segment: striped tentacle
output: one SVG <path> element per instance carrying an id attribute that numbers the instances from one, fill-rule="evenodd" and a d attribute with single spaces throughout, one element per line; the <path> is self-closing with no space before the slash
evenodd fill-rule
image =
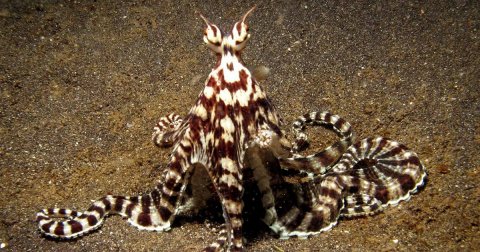
<path id="1" fill-rule="evenodd" d="M 372 211 L 381 210 L 381 205 L 377 199 L 368 200 L 367 196 L 374 192 L 376 185 L 366 180 L 347 173 L 345 174 L 338 174 L 329 172 L 325 175 L 320 175 L 312 179 L 301 182 L 302 190 L 297 204 L 293 206 L 287 213 L 279 217 L 279 220 L 270 227 L 279 235 L 281 239 L 287 239 L 290 237 L 306 237 L 318 234 L 331 229 L 337 224 L 339 218 L 344 215 L 346 207 L 355 202 L 356 198 L 348 196 L 353 192 L 357 195 L 367 195 L 363 200 L 362 206 L 355 206 L 358 208 L 362 207 Z"/>
<path id="2" fill-rule="evenodd" d="M 278 193 L 282 194 L 282 192 L 274 191 L 275 186 L 282 186 L 282 189 L 289 190 L 283 185 L 284 178 L 278 170 L 277 161 L 278 163 L 278 158 L 290 156 L 291 144 L 283 135 L 281 136 L 264 126 L 251 141 L 248 148 L 245 151 L 245 165 L 251 169 L 255 185 L 259 190 L 262 206 L 265 212 L 262 219 L 265 224 L 269 226 L 275 222 L 278 218 L 275 206 L 279 204 L 277 196 Z"/>
<path id="3" fill-rule="evenodd" d="M 154 127 L 154 131 L 152 135 L 152 140 L 156 146 L 161 147 L 169 147 L 173 145 L 178 139 L 180 135 L 181 130 L 179 130 L 181 125 L 183 121 L 179 115 L 174 113 L 168 115 L 160 118 L 158 124 Z"/>
<path id="4" fill-rule="evenodd" d="M 286 177 L 278 178 L 278 174 L 272 171 L 273 167 L 265 168 L 268 163 L 271 167 L 272 161 L 265 159 L 267 152 L 279 159 L 281 164 L 285 165 L 282 161 L 286 153 L 280 154 L 287 149 L 277 135 L 261 131 L 258 137 L 254 138 L 253 145 L 246 153 L 249 164 L 253 169 L 258 188 L 261 194 L 262 204 L 265 210 L 264 222 L 283 239 L 292 236 L 307 236 L 331 229 L 337 222 L 344 204 L 342 199 L 344 194 L 343 187 L 339 187 L 335 177 L 330 177 L 322 181 L 315 181 L 311 178 L 297 177 L 290 174 Z M 326 153 L 333 153 L 332 148 L 343 153 L 351 143 L 353 135 L 350 125 L 342 119 L 327 112 L 321 113 L 311 113 L 306 115 L 295 124 L 299 130 L 304 130 L 305 125 L 330 125 L 342 138 L 337 144 L 327 149 Z M 276 207 L 287 207 L 278 205 L 276 194 L 272 191 L 272 187 L 284 179 L 291 180 L 293 177 L 294 181 L 286 182 L 296 184 L 301 188 L 288 193 L 295 198 L 287 211 L 283 211 L 279 217 Z M 288 160 L 301 160 L 296 157 Z M 342 156 L 340 152 L 334 155 Z M 307 163 L 302 166 L 306 167 Z"/>
<path id="5" fill-rule="evenodd" d="M 63 209 L 55 208 L 42 210 L 37 213 L 36 218 L 40 231 L 47 236 L 57 238 L 71 239 L 82 236 L 100 227 L 103 223 L 105 217 L 111 214 L 117 214 L 127 218 L 127 221 L 134 226 L 142 230 L 159 231 L 169 230 L 170 226 L 169 222 L 163 220 L 155 206 L 159 199 L 159 193 L 157 189 L 150 193 L 142 196 L 131 197 L 115 196 L 109 195 L 94 202 L 90 208 L 84 212 L 80 212 L 68 209 Z"/>
<path id="6" fill-rule="evenodd" d="M 274 220 L 278 217 L 275 208 L 275 201 L 270 183 L 271 177 L 267 171 L 266 165 L 267 163 L 265 159 L 264 160 L 265 155 L 261 155 L 266 150 L 262 150 L 256 146 L 251 148 L 246 151 L 246 159 L 248 159 L 250 167 L 252 168 L 254 180 L 256 181 L 256 185 L 261 195 L 261 199 L 262 205 L 265 211 L 265 214 L 263 218 L 264 223 L 268 225 L 272 224 Z"/>
<path id="7" fill-rule="evenodd" d="M 366 215 L 374 213 L 389 205 L 397 205 L 400 201 L 409 200 L 411 195 L 415 193 L 425 185 L 427 175 L 426 171 L 416 153 L 408 149 L 405 145 L 387 138 L 378 137 L 364 139 L 351 146 L 336 165 L 332 168 L 331 172 L 336 173 L 343 174 L 347 173 L 360 180 L 367 181 L 372 184 L 372 190 L 368 192 L 351 193 L 346 199 L 346 206 L 342 212 L 342 216 L 353 216 Z"/>
<path id="8" fill-rule="evenodd" d="M 222 225 L 222 226 L 219 233 L 217 237 L 217 240 L 212 243 L 208 246 L 203 249 L 202 251 L 205 252 L 217 252 L 222 251 L 222 250 L 225 246 L 228 239 L 227 238 L 228 233 L 226 228 L 225 225 Z"/>
<path id="9" fill-rule="evenodd" d="M 318 183 L 311 180 L 302 184 L 302 188 L 299 202 L 283 215 L 279 216 L 278 220 L 269 227 L 279 235 L 281 239 L 287 239 L 292 236 L 297 237 L 306 237 L 317 234 L 324 231 L 330 230 L 337 222 L 343 207 L 343 200 L 344 188 L 339 185 L 337 176 L 326 176 Z"/>
<path id="10" fill-rule="evenodd" d="M 37 213 L 37 220 L 40 231 L 47 236 L 58 238 L 75 238 L 86 234 L 100 227 L 103 222 L 105 217 L 110 214 L 117 214 L 127 218 L 127 222 L 141 230 L 154 231 L 165 231 L 170 229 L 170 224 L 180 208 L 181 201 L 192 171 L 192 165 L 184 158 L 188 156 L 183 148 L 187 148 L 186 141 L 183 141 L 175 147 L 176 151 L 172 156 L 169 165 L 170 172 L 167 172 L 164 179 L 158 183 L 156 187 L 149 193 L 138 196 L 129 197 L 109 195 L 94 202 L 92 206 L 86 211 L 82 213 L 66 209 L 44 209 Z M 55 218 L 61 218 L 57 221 Z"/>
<path id="11" fill-rule="evenodd" d="M 305 237 L 329 230 L 336 224 L 339 217 L 352 217 L 370 215 L 380 212 L 389 205 L 395 205 L 404 200 L 408 200 L 410 196 L 424 186 L 427 174 L 417 155 L 406 147 L 395 141 L 380 137 L 378 138 L 367 138 L 351 146 L 336 165 L 324 175 L 319 175 L 309 180 L 303 180 L 301 200 L 284 215 L 280 216 L 278 221 L 270 227 L 279 234 L 281 238 L 287 238 L 293 236 Z"/>
<path id="12" fill-rule="evenodd" d="M 340 157 L 354 141 L 354 134 L 350 124 L 342 118 L 325 111 L 323 112 L 311 112 L 297 119 L 293 124 L 293 129 L 296 136 L 296 140 L 294 144 L 293 151 L 295 152 L 305 148 L 308 144 L 308 138 L 304 131 L 307 125 L 317 126 L 318 125 L 332 128 L 340 138 L 340 140 L 322 151 L 305 157 L 297 154 L 290 158 L 280 159 L 281 167 L 287 170 L 296 170 L 308 173 L 309 174 L 324 174 Z"/>

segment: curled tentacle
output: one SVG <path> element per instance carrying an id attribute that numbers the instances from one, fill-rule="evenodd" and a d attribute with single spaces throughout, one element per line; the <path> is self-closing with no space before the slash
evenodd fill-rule
<path id="1" fill-rule="evenodd" d="M 302 184 L 302 189 L 298 195 L 300 198 L 296 205 L 291 206 L 289 210 L 280 216 L 270 227 L 275 232 L 279 235 L 281 239 L 286 239 L 293 236 L 300 237 L 306 237 L 317 234 L 321 232 L 329 230 L 336 225 L 341 211 L 343 207 L 343 203 L 342 196 L 345 189 L 339 185 L 335 176 L 326 177 L 322 180 L 314 183 L 312 180 Z"/>
<path id="2" fill-rule="evenodd" d="M 329 230 L 336 224 L 339 217 L 351 217 L 371 215 L 379 212 L 389 205 L 395 205 L 404 200 L 408 200 L 412 194 L 417 192 L 424 185 L 427 174 L 417 155 L 402 144 L 392 140 L 380 137 L 378 138 L 367 138 L 349 147 L 338 163 L 326 173 L 297 181 L 303 186 L 298 194 L 299 200 L 284 214 L 280 215 L 271 227 L 282 238 L 288 238 L 292 236 L 305 237 Z"/>
<path id="3" fill-rule="evenodd" d="M 152 140 L 156 146 L 161 147 L 169 147 L 173 145 L 177 141 L 179 137 L 180 127 L 183 121 L 180 116 L 174 113 L 168 115 L 160 118 L 158 124 L 154 127 L 154 131 L 152 135 Z"/>
<path id="4" fill-rule="evenodd" d="M 347 173 L 356 178 L 364 180 L 373 184 L 371 191 L 364 193 L 352 193 L 347 200 L 347 207 L 343 210 L 342 215 L 349 216 L 367 215 L 389 205 L 395 205 L 404 200 L 408 200 L 412 194 L 416 193 L 419 189 L 423 187 L 426 181 L 427 173 L 416 153 L 408 149 L 405 145 L 387 138 L 378 137 L 364 139 L 351 146 L 336 165 L 331 169 L 331 173 L 343 174 Z"/>
<path id="5" fill-rule="evenodd" d="M 325 111 L 323 112 L 311 112 L 297 119 L 293 124 L 293 128 L 296 138 L 293 149 L 294 152 L 304 149 L 308 146 L 308 138 L 304 131 L 307 125 L 317 126 L 318 125 L 330 128 L 335 131 L 340 138 L 340 140 L 320 152 L 304 157 L 297 154 L 289 158 L 280 159 L 282 167 L 287 170 L 296 170 L 312 174 L 324 174 L 329 168 L 335 164 L 340 157 L 354 141 L 354 134 L 350 124 L 340 117 Z"/>

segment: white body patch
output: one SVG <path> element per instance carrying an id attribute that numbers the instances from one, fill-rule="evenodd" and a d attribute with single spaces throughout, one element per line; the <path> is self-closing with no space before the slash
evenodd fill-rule
<path id="1" fill-rule="evenodd" d="M 212 87 L 208 86 L 206 86 L 203 91 L 204 96 L 208 99 L 211 99 L 213 95 L 214 91 L 214 89 Z"/>
<path id="2" fill-rule="evenodd" d="M 235 96 L 236 101 L 238 101 L 239 105 L 244 107 L 248 106 L 248 105 L 250 98 L 250 92 L 243 90 L 237 90 Z"/>
<path id="3" fill-rule="evenodd" d="M 218 98 L 223 101 L 227 105 L 233 105 L 232 93 L 227 89 L 224 89 L 220 91 Z"/>
<path id="4" fill-rule="evenodd" d="M 206 120 L 207 118 L 207 112 L 204 106 L 202 105 L 197 105 L 195 108 L 195 109 L 194 113 L 198 116 L 203 120 Z"/>
<path id="5" fill-rule="evenodd" d="M 237 82 L 241 80 L 240 79 L 238 68 L 239 69 L 243 68 L 243 66 L 239 64 L 237 58 L 229 54 L 226 54 L 222 59 L 222 68 L 225 69 L 224 74 L 224 78 L 226 82 L 231 83 Z M 226 65 L 227 63 L 232 64 L 233 64 L 233 69 L 236 71 L 230 71 Z"/>
<path id="6" fill-rule="evenodd" d="M 221 119 L 220 124 L 221 127 L 227 132 L 231 133 L 235 131 L 235 129 L 234 125 L 232 121 L 229 117 L 224 117 L 226 118 Z"/>

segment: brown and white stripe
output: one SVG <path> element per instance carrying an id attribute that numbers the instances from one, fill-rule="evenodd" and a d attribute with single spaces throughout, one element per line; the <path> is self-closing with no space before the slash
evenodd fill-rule
<path id="1" fill-rule="evenodd" d="M 146 194 L 142 196 L 132 197 L 115 196 L 109 195 L 94 202 L 90 208 L 84 212 L 79 212 L 67 209 L 61 209 L 57 208 L 49 209 L 44 209 L 38 212 L 36 216 L 36 221 L 38 222 L 40 230 L 46 235 L 51 237 L 69 239 L 78 237 L 88 233 L 100 227 L 103 223 L 105 217 L 111 214 L 118 214 L 127 218 L 127 222 L 143 230 L 162 231 L 170 229 L 170 223 L 164 220 L 155 207 L 155 201 L 158 201 L 158 191 L 154 190 L 150 194 Z M 62 220 L 56 220 L 53 218 L 59 218 Z"/>
<path id="2" fill-rule="evenodd" d="M 350 216 L 367 215 L 389 205 L 397 205 L 400 201 L 409 200 L 411 195 L 415 193 L 425 185 L 426 181 L 427 173 L 416 153 L 408 149 L 405 145 L 387 138 L 378 137 L 364 139 L 351 146 L 336 165 L 332 169 L 331 173 L 346 174 L 361 181 L 363 180 L 371 184 L 371 190 L 367 192 L 361 192 L 349 195 L 349 200 L 346 207 L 343 211 L 341 215 Z"/>
<path id="3" fill-rule="evenodd" d="M 370 215 L 380 212 L 389 205 L 396 205 L 401 201 L 409 200 L 411 195 L 415 193 L 424 186 L 427 174 L 417 155 L 406 147 L 398 142 L 385 138 L 378 137 L 365 139 L 349 147 L 338 163 L 324 175 L 320 175 L 305 183 L 303 190 L 304 203 L 293 206 L 286 214 L 282 216 L 270 227 L 284 239 L 292 236 L 307 237 L 330 229 L 336 224 L 339 217 L 352 217 Z"/>
<path id="4" fill-rule="evenodd" d="M 168 147 L 173 145 L 173 143 L 177 141 L 179 136 L 179 128 L 183 121 L 180 116 L 174 113 L 168 115 L 160 118 L 158 124 L 154 127 L 154 131 L 152 135 L 152 140 L 156 146 L 161 147 Z"/>
<path id="5" fill-rule="evenodd" d="M 320 152 L 305 157 L 297 154 L 289 158 L 280 159 L 281 164 L 284 169 L 300 171 L 311 175 L 316 174 L 323 174 L 335 164 L 341 156 L 354 141 L 354 134 L 350 124 L 342 118 L 327 111 L 321 112 L 312 112 L 298 118 L 293 124 L 293 130 L 295 133 L 296 139 L 293 150 L 295 152 L 300 150 L 308 146 L 308 138 L 304 131 L 305 131 L 307 125 L 314 126 L 322 126 L 333 129 L 340 138 L 340 140 Z"/>

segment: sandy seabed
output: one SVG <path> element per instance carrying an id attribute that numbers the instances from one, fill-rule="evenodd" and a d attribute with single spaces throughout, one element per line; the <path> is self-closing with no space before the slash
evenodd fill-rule
<path id="1" fill-rule="evenodd" d="M 143 232 L 129 226 L 119 217 L 109 217 L 101 229 L 83 238 L 68 242 L 45 239 L 37 230 L 33 217 L 38 209 L 55 206 L 86 210 L 91 201 L 107 194 L 130 195 L 150 189 L 166 164 L 169 151 L 155 148 L 150 140 L 153 126 L 159 117 L 174 112 L 184 115 L 195 100 L 215 60 L 202 41 L 204 23 L 195 12 L 200 12 L 222 27 L 230 27 L 255 2 L 217 1 L 145 1 L 141 2 L 97 1 L 0 1 L 0 243 L 10 251 L 198 251 L 215 239 L 216 235 L 203 219 L 178 220 L 170 232 L 160 233 Z M 398 140 L 417 152 L 428 170 L 429 180 L 425 189 L 410 200 L 373 217 L 343 220 L 332 230 L 308 239 L 279 240 L 266 230 L 249 238 L 247 249 L 253 251 L 457 251 L 480 250 L 480 121 L 480 7 L 478 1 L 414 1 L 365 3 L 346 1 L 272 1 L 256 2 L 257 8 L 249 20 L 252 36 L 243 57 L 249 67 L 267 66 L 272 72 L 262 84 L 286 122 L 292 122 L 297 116 L 310 111 L 327 109 L 342 116 L 352 124 L 359 138 L 381 135 Z"/>

